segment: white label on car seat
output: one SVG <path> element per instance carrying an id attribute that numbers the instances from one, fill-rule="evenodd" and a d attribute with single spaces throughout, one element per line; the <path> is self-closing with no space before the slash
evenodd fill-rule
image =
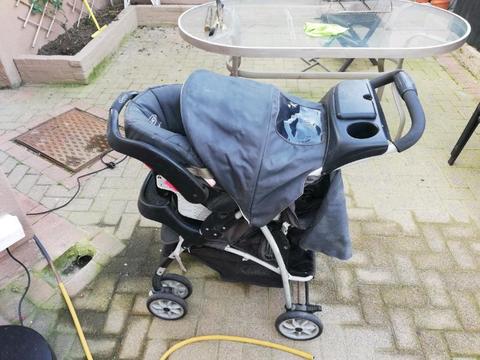
<path id="1" fill-rule="evenodd" d="M 172 192 L 177 195 L 178 203 L 178 210 L 180 214 L 187 217 L 199 220 L 205 220 L 211 212 L 207 208 L 200 204 L 193 204 L 187 201 L 175 187 L 163 177 L 157 174 L 156 179 L 156 183 L 158 188 Z"/>

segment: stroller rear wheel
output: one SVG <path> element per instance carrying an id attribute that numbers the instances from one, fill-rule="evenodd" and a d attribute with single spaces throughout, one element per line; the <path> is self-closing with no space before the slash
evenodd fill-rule
<path id="1" fill-rule="evenodd" d="M 150 312 L 155 316 L 161 319 L 166 320 L 176 320 L 180 319 L 186 315 L 187 311 L 187 305 L 185 301 L 181 298 L 171 293 L 158 292 L 150 296 L 147 300 L 147 307 Z"/>
<path id="2" fill-rule="evenodd" d="M 321 320 L 315 315 L 308 312 L 295 310 L 297 311 L 288 311 L 280 315 L 277 319 L 275 323 L 276 328 L 279 333 L 287 338 L 294 340 L 301 341 L 311 340 L 321 335 L 323 328 Z"/>
<path id="3" fill-rule="evenodd" d="M 177 274 L 169 273 L 164 274 L 160 275 L 155 274 L 152 279 L 152 286 L 155 292 L 158 292 L 166 288 L 170 288 L 172 293 L 177 296 L 183 299 L 187 298 L 192 294 L 193 288 L 191 282 L 185 277 L 181 275 Z"/>

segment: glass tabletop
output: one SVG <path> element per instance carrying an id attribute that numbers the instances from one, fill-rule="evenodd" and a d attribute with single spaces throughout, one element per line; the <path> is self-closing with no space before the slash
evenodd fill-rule
<path id="1" fill-rule="evenodd" d="M 394 58 L 423 57 L 452 51 L 463 45 L 471 30 L 467 21 L 453 13 L 431 6 L 404 0 L 366 0 L 342 0 L 342 2 L 325 0 L 224 0 L 223 26 L 219 26 L 211 36 L 204 30 L 209 7 L 216 9 L 214 2 L 201 5 L 188 10 L 178 20 L 181 35 L 186 41 L 199 48 L 209 51 L 232 56 L 261 57 L 295 57 L 366 58 Z M 347 28 L 345 32 L 337 36 L 314 37 L 306 35 L 304 28 L 306 22 L 334 24 Z M 379 1 L 384 5 L 378 6 Z"/>

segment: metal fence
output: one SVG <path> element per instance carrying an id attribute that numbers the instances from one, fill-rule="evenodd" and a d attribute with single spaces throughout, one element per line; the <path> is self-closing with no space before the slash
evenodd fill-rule
<path id="1" fill-rule="evenodd" d="M 469 21 L 472 27 L 472 32 L 467 41 L 469 44 L 479 50 L 480 50 L 480 0 L 456 0 L 454 7 L 454 12 L 459 15 L 463 17 Z"/>

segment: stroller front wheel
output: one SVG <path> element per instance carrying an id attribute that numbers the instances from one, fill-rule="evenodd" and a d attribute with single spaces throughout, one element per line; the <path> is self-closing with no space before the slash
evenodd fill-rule
<path id="1" fill-rule="evenodd" d="M 169 273 L 165 273 L 167 274 L 159 275 L 155 274 L 152 279 L 152 285 L 155 292 L 159 292 L 166 288 L 170 288 L 173 294 L 180 297 L 180 298 L 185 299 L 189 297 L 193 291 L 193 287 L 190 281 L 185 277 L 181 275 L 177 274 Z"/>
<path id="2" fill-rule="evenodd" d="M 150 296 L 147 301 L 147 307 L 151 314 L 161 319 L 166 320 L 177 320 L 182 318 L 186 315 L 187 311 L 187 305 L 185 301 L 181 298 L 171 293 L 158 292 Z"/>
<path id="3" fill-rule="evenodd" d="M 288 311 L 280 315 L 275 322 L 276 330 L 282 335 L 292 340 L 303 341 L 311 340 L 321 335 L 323 328 L 321 320 L 315 315 L 308 312 L 295 310 L 297 311 Z"/>

